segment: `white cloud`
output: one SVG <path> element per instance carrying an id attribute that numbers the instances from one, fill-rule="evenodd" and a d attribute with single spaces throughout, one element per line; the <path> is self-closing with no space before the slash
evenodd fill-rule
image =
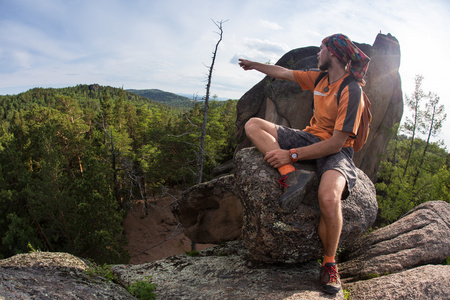
<path id="1" fill-rule="evenodd" d="M 275 22 L 271 22 L 266 20 L 261 19 L 260 21 L 259 19 L 259 24 L 261 27 L 273 30 L 279 30 L 283 29 L 283 27 L 279 25 L 279 24 Z"/>
<path id="2" fill-rule="evenodd" d="M 352 0 L 317 0 L 313 6 L 306 0 L 250 1 L 222 0 L 215 1 L 197 0 L 144 1 L 104 0 L 95 1 L 81 0 L 58 1 L 54 0 L 17 0 L 13 1 L 0 1 L 0 70 L 1 94 L 16 92 L 35 86 L 51 86 L 56 87 L 97 82 L 103 85 L 122 86 L 126 88 L 156 88 L 179 93 L 203 93 L 207 70 L 217 38 L 217 29 L 211 20 L 230 20 L 224 24 L 224 36 L 218 52 L 213 78 L 212 91 L 222 97 L 239 98 L 263 77 L 259 72 L 243 72 L 236 63 L 239 57 L 260 61 L 275 63 L 282 55 L 294 48 L 318 45 L 325 36 L 339 32 L 346 34 L 356 42 L 372 44 L 378 32 L 391 33 L 399 40 L 402 54 L 401 71 L 404 93 L 411 93 L 414 75 L 418 73 L 424 76 L 424 89 L 436 92 L 441 96 L 441 101 L 450 111 L 450 96 L 446 84 L 450 78 L 447 72 L 449 65 L 445 51 L 450 48 L 450 31 L 446 30 L 450 12 L 450 4 L 444 0 L 419 1 L 411 0 L 407 5 L 399 0 L 360 1 L 357 6 Z"/>
<path id="3" fill-rule="evenodd" d="M 246 38 L 244 41 L 245 46 L 250 49 L 253 49 L 260 52 L 266 52 L 270 53 L 281 54 L 289 50 L 289 48 L 286 44 L 273 42 L 269 40 L 265 40 L 254 38 Z"/>

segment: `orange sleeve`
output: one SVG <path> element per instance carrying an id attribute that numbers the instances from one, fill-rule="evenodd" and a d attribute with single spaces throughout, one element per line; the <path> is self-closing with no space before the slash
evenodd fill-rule
<path id="1" fill-rule="evenodd" d="M 318 77 L 320 75 L 320 71 L 301 71 L 295 70 L 294 72 L 294 76 L 296 81 L 300 86 L 303 90 L 309 90 L 314 91 L 314 85 L 315 81 Z"/>

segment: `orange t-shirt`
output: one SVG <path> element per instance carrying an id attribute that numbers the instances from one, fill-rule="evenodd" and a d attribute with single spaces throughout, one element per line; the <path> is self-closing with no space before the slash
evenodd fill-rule
<path id="1" fill-rule="evenodd" d="M 304 130 L 319 137 L 322 141 L 331 138 L 334 130 L 349 132 L 350 136 L 345 142 L 344 147 L 353 146 L 354 141 L 354 137 L 357 133 L 364 106 L 364 101 L 361 86 L 358 84 L 349 84 L 342 90 L 338 108 L 337 99 L 337 95 L 340 85 L 346 76 L 350 76 L 349 74 L 343 77 L 332 85 L 328 85 L 328 74 L 314 88 L 314 84 L 320 73 L 319 71 L 294 71 L 294 77 L 303 90 L 310 89 L 314 94 L 314 113 L 309 125 Z"/>

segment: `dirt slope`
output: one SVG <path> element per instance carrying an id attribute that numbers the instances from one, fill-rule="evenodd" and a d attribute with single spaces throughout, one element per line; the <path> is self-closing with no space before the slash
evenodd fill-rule
<path id="1" fill-rule="evenodd" d="M 129 253 L 131 257 L 130 264 L 141 264 L 154 261 L 159 260 L 172 255 L 181 254 L 191 250 L 191 240 L 183 234 L 181 225 L 173 215 L 170 209 L 170 204 L 181 197 L 181 193 L 176 191 L 171 191 L 171 195 L 167 195 L 161 198 L 157 198 L 151 201 L 148 215 L 145 215 L 143 201 L 135 202 L 124 221 L 124 230 L 129 242 L 125 248 Z M 198 251 L 213 245 L 196 245 Z"/>

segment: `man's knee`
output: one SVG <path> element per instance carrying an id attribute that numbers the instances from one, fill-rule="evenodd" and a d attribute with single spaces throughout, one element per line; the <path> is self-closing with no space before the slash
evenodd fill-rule
<path id="1" fill-rule="evenodd" d="M 267 121 L 263 119 L 256 117 L 251 117 L 246 123 L 244 128 L 245 128 L 246 135 L 251 138 L 254 135 L 260 132 L 261 131 L 269 131 L 267 128 Z"/>
<path id="2" fill-rule="evenodd" d="M 324 172 L 321 177 L 318 194 L 319 202 L 325 204 L 333 204 L 340 203 L 341 197 L 344 190 L 346 186 L 346 179 L 341 172 L 333 169 Z"/>
<path id="3" fill-rule="evenodd" d="M 319 201 L 319 205 L 322 211 L 323 210 L 333 210 L 339 207 L 340 205 L 341 197 L 336 194 L 337 193 L 329 192 L 324 192 L 324 193 L 318 195 Z"/>
<path id="4" fill-rule="evenodd" d="M 318 197 L 319 201 L 319 205 L 320 209 L 323 214 L 333 214 L 340 210 L 343 186 L 345 187 L 345 178 L 344 181 L 337 184 L 322 186 L 319 189 Z M 337 181 L 342 181 L 342 178 L 338 177 Z"/>
<path id="5" fill-rule="evenodd" d="M 246 122 L 245 126 L 245 130 L 247 134 L 248 135 L 258 129 L 260 129 L 260 125 L 257 124 L 259 124 L 261 119 L 256 117 L 252 117 Z"/>

